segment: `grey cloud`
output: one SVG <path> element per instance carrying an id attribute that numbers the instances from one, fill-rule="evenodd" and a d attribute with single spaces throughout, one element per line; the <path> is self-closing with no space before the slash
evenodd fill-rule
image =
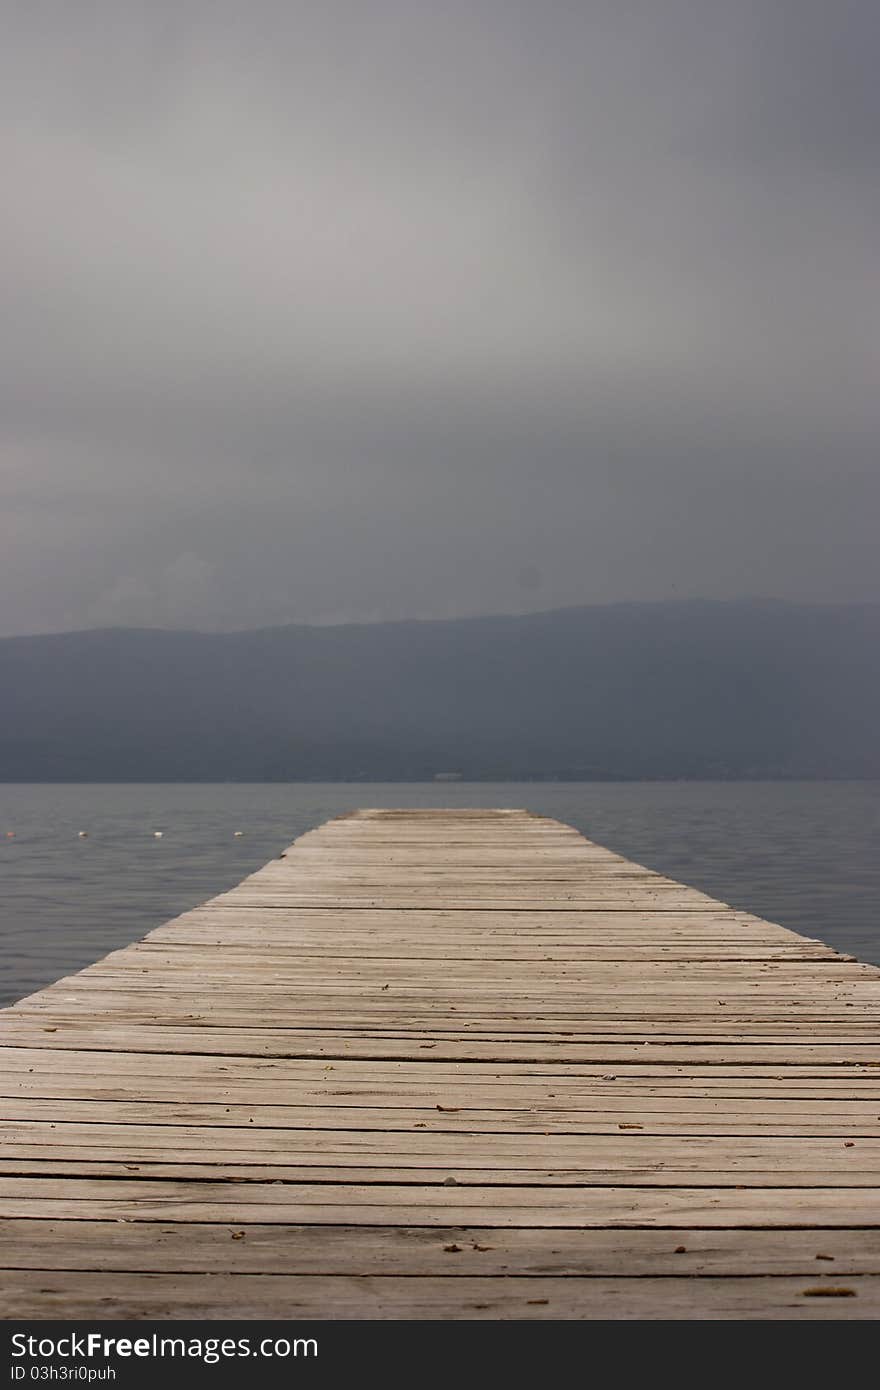
<path id="1" fill-rule="evenodd" d="M 848 0 L 834 8 L 808 0 L 644 0 L 640 3 L 333 3 L 2 4 L 9 41 L 0 82 L 0 147 L 8 205 L 1 266 L 0 632 L 119 622 L 212 627 L 524 609 L 615 598 L 765 594 L 811 598 L 875 598 L 880 588 L 869 520 L 878 510 L 876 167 L 869 153 L 880 132 L 880 101 L 873 78 L 880 28 L 875 6 Z"/>

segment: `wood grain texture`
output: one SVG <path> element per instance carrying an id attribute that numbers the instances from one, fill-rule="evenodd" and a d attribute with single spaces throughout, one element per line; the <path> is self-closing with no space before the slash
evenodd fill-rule
<path id="1" fill-rule="evenodd" d="M 880 1305 L 880 971 L 625 860 L 559 823 L 515 809 L 359 811 L 326 823 L 234 889 L 0 1013 L 0 1301 L 6 1317 L 695 1318 L 873 1319 Z"/>

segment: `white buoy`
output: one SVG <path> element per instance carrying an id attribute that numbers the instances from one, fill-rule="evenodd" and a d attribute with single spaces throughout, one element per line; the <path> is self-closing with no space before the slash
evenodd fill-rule
<path id="1" fill-rule="evenodd" d="M 234 832 L 234 838 L 239 838 L 243 837 L 244 833 L 243 831 L 238 830 Z"/>
<path id="2" fill-rule="evenodd" d="M 78 838 L 88 838 L 88 832 L 81 829 L 78 833 Z"/>
<path id="3" fill-rule="evenodd" d="M 153 831 L 153 837 L 158 839 L 163 837 L 164 832 L 160 830 Z"/>

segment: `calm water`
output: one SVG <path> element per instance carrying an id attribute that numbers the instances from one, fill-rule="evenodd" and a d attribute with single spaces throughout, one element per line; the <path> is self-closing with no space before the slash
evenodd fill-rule
<path id="1" fill-rule="evenodd" d="M 356 806 L 518 805 L 562 819 L 604 845 L 736 905 L 880 964 L 880 852 L 880 783 L 431 784 L 225 785 L 0 785 L 0 1002 L 9 1002 L 133 940 L 169 918 L 238 882 L 311 826 Z"/>

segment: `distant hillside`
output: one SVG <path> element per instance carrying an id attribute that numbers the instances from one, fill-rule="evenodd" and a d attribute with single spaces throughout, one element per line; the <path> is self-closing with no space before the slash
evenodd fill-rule
<path id="1" fill-rule="evenodd" d="M 146 630 L 107 630 L 0 640 L 0 780 L 156 780 L 423 779 L 445 770 L 476 778 L 554 776 L 573 778 L 880 776 L 880 606 L 695 601 L 586 607 L 526 616 L 317 628 L 298 626 L 225 634 Z"/>

